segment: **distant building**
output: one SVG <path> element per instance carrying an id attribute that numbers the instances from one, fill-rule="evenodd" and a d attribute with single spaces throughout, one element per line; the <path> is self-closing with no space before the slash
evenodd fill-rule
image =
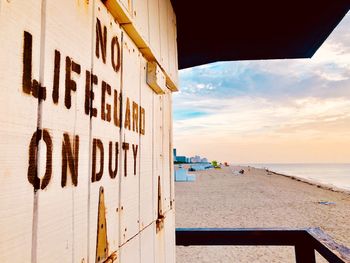
<path id="1" fill-rule="evenodd" d="M 206 158 L 202 158 L 198 155 L 196 155 L 193 157 L 189 157 L 189 158 L 185 156 L 177 156 L 177 152 L 176 148 L 173 148 L 173 150 L 174 162 L 185 163 L 208 163 L 208 159 Z"/>
<path id="2" fill-rule="evenodd" d="M 194 163 L 200 163 L 201 161 L 201 157 L 197 155 L 193 157 L 191 157 L 191 162 Z"/>
<path id="3" fill-rule="evenodd" d="M 177 160 L 177 153 L 176 148 L 173 148 L 173 159 L 175 163 Z"/>
<path id="4" fill-rule="evenodd" d="M 177 162 L 186 163 L 187 161 L 185 160 L 187 160 L 186 156 L 176 156 L 176 160 Z"/>

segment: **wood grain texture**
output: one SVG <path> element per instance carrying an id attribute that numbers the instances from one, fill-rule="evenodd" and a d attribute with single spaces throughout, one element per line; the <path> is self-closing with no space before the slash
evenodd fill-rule
<path id="1" fill-rule="evenodd" d="M 92 154 L 91 158 L 96 160 L 95 173 L 101 173 L 101 176 L 96 174 L 96 181 L 92 182 L 93 171 L 88 175 L 90 183 L 89 222 L 89 252 L 90 258 L 95 258 L 96 250 L 97 218 L 99 191 L 100 187 L 104 186 L 104 195 L 106 210 L 106 223 L 108 246 L 108 255 L 119 249 L 119 203 L 120 179 L 122 175 L 121 162 L 122 151 L 121 147 L 120 110 L 121 78 L 121 67 L 116 67 L 121 59 L 118 54 L 122 54 L 117 50 L 121 48 L 122 33 L 120 27 L 104 7 L 102 3 L 97 1 L 95 7 L 95 12 L 94 25 L 97 26 L 97 18 L 101 26 L 101 32 L 105 32 L 106 36 L 103 35 L 102 39 L 106 38 L 105 46 L 106 60 L 104 61 L 102 56 L 96 57 L 96 49 L 102 50 L 103 45 L 96 46 L 99 31 L 96 26 L 93 31 L 93 37 L 94 41 L 93 50 L 93 73 L 98 79 L 96 84 L 92 84 L 91 89 L 93 96 L 91 107 L 97 110 L 96 117 L 91 117 L 91 139 L 90 144 L 93 148 L 93 140 L 100 140 L 103 146 L 103 150 L 96 148 L 96 155 Z M 103 156 L 103 163 L 101 163 L 101 153 Z M 119 123 L 114 121 L 119 119 Z"/>
<path id="2" fill-rule="evenodd" d="M 141 258 L 141 262 L 144 263 L 154 262 L 155 260 L 155 243 L 156 229 L 156 225 L 157 224 L 153 223 L 142 231 L 140 234 L 140 246 L 141 244 L 140 250 Z"/>
<path id="3" fill-rule="evenodd" d="M 170 0 L 166 0 L 168 1 L 167 9 L 168 21 L 168 45 L 169 67 L 169 76 L 173 81 L 177 86 L 178 84 L 178 74 L 177 53 L 177 38 L 176 29 L 177 31 L 176 24 L 176 17 L 171 3 Z"/>
<path id="4" fill-rule="evenodd" d="M 122 114 L 123 118 L 122 123 L 122 142 L 125 143 L 125 148 L 121 157 L 121 170 L 122 172 L 120 184 L 120 227 L 121 245 L 137 234 L 139 230 L 139 185 L 140 173 L 138 163 L 139 165 L 139 149 L 137 149 L 137 156 L 135 161 L 133 155 L 133 145 L 139 147 L 139 133 L 133 130 L 132 106 L 133 102 L 140 106 L 140 54 L 132 40 L 124 33 L 123 42 L 123 64 L 122 85 L 123 101 Z M 130 109 L 130 126 L 127 125 L 127 110 Z M 136 171 L 134 171 L 134 161 L 136 162 Z"/>
<path id="5" fill-rule="evenodd" d="M 140 258 L 141 254 L 140 253 L 141 249 L 140 248 L 140 235 L 138 235 L 124 244 L 122 246 L 120 249 L 120 263 L 124 262 L 125 263 L 139 263 L 141 259 Z"/>
<path id="6" fill-rule="evenodd" d="M 172 186 L 171 175 L 172 166 L 171 159 L 172 154 L 171 141 L 171 113 L 172 109 L 171 102 L 171 93 L 168 89 L 163 96 L 163 103 L 162 108 L 163 120 L 162 139 L 163 137 L 162 148 L 163 148 L 162 153 L 163 158 L 162 159 L 163 164 L 162 167 L 162 180 L 163 198 L 163 202 L 162 200 L 163 205 L 164 213 L 171 209 L 170 203 L 171 201 L 171 184 Z"/>
<path id="7" fill-rule="evenodd" d="M 154 145 L 153 136 L 153 120 L 154 110 L 153 106 L 154 94 L 153 90 L 148 86 L 146 82 L 147 66 L 147 62 L 143 57 L 141 60 L 141 92 L 140 103 L 144 108 L 146 113 L 145 128 L 145 134 L 140 136 L 140 231 L 154 221 L 154 216 L 156 208 L 154 206 L 153 197 L 154 199 L 155 189 L 153 183 L 153 149 Z"/>
<path id="8" fill-rule="evenodd" d="M 155 263 L 164 263 L 166 259 L 166 255 L 167 251 L 164 249 L 166 248 L 165 244 L 166 240 L 164 226 L 163 228 L 156 232 L 155 243 Z"/>
<path id="9" fill-rule="evenodd" d="M 170 124 L 170 128 L 169 126 L 170 132 L 170 136 L 169 140 L 170 150 L 169 156 L 170 162 L 169 160 L 170 166 L 170 209 L 173 210 L 174 216 L 175 214 L 175 173 L 174 168 L 175 170 L 174 164 L 173 166 L 174 162 L 173 147 L 174 149 L 173 140 L 173 110 L 172 112 L 173 104 L 173 99 L 172 94 L 169 94 L 169 104 L 171 105 L 167 106 L 171 108 L 169 110 Z"/>
<path id="10" fill-rule="evenodd" d="M 160 61 L 160 29 L 159 8 L 159 0 L 148 0 L 148 5 L 149 19 L 148 24 L 149 22 L 149 42 L 151 50 L 152 50 L 157 61 Z"/>
<path id="11" fill-rule="evenodd" d="M 158 193 L 162 198 L 161 206 L 162 214 L 171 209 L 171 132 L 171 95 L 159 96 L 146 84 L 147 59 L 143 57 L 132 39 L 116 21 L 100 0 L 88 1 L 51 0 L 35 1 L 30 0 L 24 3 L 17 1 L 0 1 L 0 38 L 2 42 L 0 53 L 0 103 L 2 110 L 0 117 L 1 174 L 0 179 L 0 222 L 3 227 L 0 231 L 0 262 L 94 262 L 96 258 L 96 249 L 98 222 L 99 191 L 103 186 L 108 247 L 107 255 L 119 262 L 154 262 L 156 257 L 156 246 L 165 260 L 164 234 L 156 234 L 156 221 L 158 214 Z M 132 16 L 139 25 L 140 35 L 152 42 L 160 57 L 160 41 L 158 0 L 141 1 L 119 0 L 127 9 L 137 11 Z M 156 18 L 152 17 L 154 31 L 149 31 L 150 6 L 156 7 Z M 168 11 L 163 1 L 163 22 L 168 20 Z M 169 29 L 165 22 L 163 34 Z M 158 177 L 162 184 L 158 192 Z M 166 248 L 175 250 L 175 246 Z"/>
<path id="12" fill-rule="evenodd" d="M 45 4 L 45 14 L 44 39 L 41 43 L 41 49 L 43 50 L 41 84 L 46 87 L 46 100 L 42 101 L 40 107 L 40 119 L 39 128 L 47 129 L 52 139 L 52 174 L 50 182 L 44 190 L 37 192 L 38 209 L 37 222 L 37 262 L 80 261 L 87 256 L 87 217 L 88 183 L 89 157 L 89 131 L 90 121 L 88 116 L 84 114 L 85 80 L 85 69 L 91 68 L 91 44 L 92 38 L 91 29 L 93 25 L 92 16 L 92 5 L 66 0 L 61 1 L 47 0 Z M 47 168 L 45 165 L 48 148 L 45 144 L 40 144 L 38 153 L 39 175 L 42 176 Z M 76 166 L 76 184 L 73 183 L 73 172 L 72 165 Z M 72 151 L 76 159 L 67 160 L 69 151 Z M 63 173 L 67 174 L 66 183 L 62 183 Z M 56 88 L 56 104 L 52 97 Z M 58 61 L 55 51 L 60 53 L 60 60 Z M 63 9 L 65 13 L 65 19 L 61 19 Z M 66 167 L 62 164 L 66 161 Z M 84 50 L 80 47 L 84 45 Z"/>
<path id="13" fill-rule="evenodd" d="M 160 43 L 161 43 L 160 47 L 161 55 L 160 64 L 165 71 L 169 73 L 169 53 L 168 32 L 168 4 L 170 4 L 171 3 L 167 0 L 159 0 L 159 9 L 160 29 Z"/>
<path id="14" fill-rule="evenodd" d="M 31 256 L 34 201 L 34 189 L 27 179 L 28 171 L 28 149 L 32 137 L 37 128 L 38 106 L 38 100 L 31 95 L 24 93 L 22 79 L 23 75 L 24 43 L 24 30 L 32 36 L 32 47 L 31 74 L 34 79 L 39 80 L 40 58 L 41 16 L 41 1 L 1 1 L 0 20 L 0 37 L 1 41 L 0 56 L 0 103 L 1 107 L 0 122 L 0 161 L 1 165 L 0 180 L 0 226 L 0 262 L 31 262 Z"/>
<path id="15" fill-rule="evenodd" d="M 166 78 L 163 72 L 159 66 L 156 62 L 148 62 L 147 65 L 147 74 L 146 79 L 147 77 L 147 83 L 153 90 L 156 94 L 164 94 L 164 91 L 167 89 L 166 84 Z"/>
<path id="16" fill-rule="evenodd" d="M 166 215 L 165 221 L 164 223 L 165 249 L 164 247 L 165 253 L 165 263 L 175 263 L 176 259 L 175 256 L 175 252 L 174 248 L 175 244 L 175 230 L 174 232 L 175 226 L 175 214 L 174 210 L 169 210 Z"/>
<path id="17" fill-rule="evenodd" d="M 157 219 L 158 214 L 158 210 L 164 210 L 162 203 L 161 201 L 160 206 L 162 207 L 158 207 L 159 205 L 158 198 L 163 196 L 163 175 L 162 177 L 163 169 L 163 136 L 162 138 L 163 130 L 163 95 L 158 95 L 154 94 L 153 106 L 154 110 L 153 131 L 153 141 L 158 142 L 153 145 L 153 188 L 155 192 L 153 199 L 155 209 L 154 213 L 154 220 Z M 162 183 L 159 188 L 158 182 Z"/>
<path id="18" fill-rule="evenodd" d="M 148 43 L 149 43 L 149 21 L 148 0 L 133 0 L 133 15 L 135 22 L 135 26 L 140 33 L 143 39 Z"/>
<path id="19" fill-rule="evenodd" d="M 116 1 L 110 0 L 106 0 L 105 4 L 111 11 L 113 15 L 119 22 L 131 38 L 136 44 L 140 48 L 140 52 L 151 61 L 156 61 L 162 68 L 167 78 L 167 84 L 173 92 L 178 90 L 177 83 L 177 55 L 176 32 L 176 23 L 175 14 L 172 8 L 170 0 L 149 0 L 145 1 L 137 0 L 120 0 Z M 141 15 L 137 14 L 141 11 Z M 172 44 L 168 42 L 172 40 Z M 147 9 L 149 10 L 147 14 Z M 148 19 L 146 20 L 147 15 Z"/>
<path id="20" fill-rule="evenodd" d="M 169 210 L 165 215 L 165 217 L 163 221 L 163 227 L 156 233 L 155 244 L 155 262 L 158 263 L 175 263 L 175 248 L 174 250 L 175 244 L 175 215 L 174 210 Z"/>

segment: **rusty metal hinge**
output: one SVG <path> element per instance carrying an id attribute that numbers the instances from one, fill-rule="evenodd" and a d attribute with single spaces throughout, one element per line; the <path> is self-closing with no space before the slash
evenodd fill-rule
<path id="1" fill-rule="evenodd" d="M 158 177 L 158 194 L 157 211 L 158 209 L 157 214 L 156 227 L 156 231 L 157 233 L 163 229 L 164 225 L 164 217 L 165 219 L 164 213 L 162 207 L 162 201 L 161 184 L 161 179 L 159 175 Z"/>
<path id="2" fill-rule="evenodd" d="M 104 194 L 104 190 L 102 186 L 101 186 L 99 190 L 99 200 L 98 213 L 97 228 L 97 232 L 96 253 L 96 263 L 103 263 L 108 257 L 108 248 L 107 233 L 106 218 L 105 213 Z"/>

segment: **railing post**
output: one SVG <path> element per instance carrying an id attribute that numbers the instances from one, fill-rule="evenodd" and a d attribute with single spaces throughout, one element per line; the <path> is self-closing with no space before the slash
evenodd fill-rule
<path id="1" fill-rule="evenodd" d="M 316 263 L 315 258 L 315 251 L 313 247 L 302 244 L 304 245 L 296 245 L 295 248 L 296 263 Z"/>

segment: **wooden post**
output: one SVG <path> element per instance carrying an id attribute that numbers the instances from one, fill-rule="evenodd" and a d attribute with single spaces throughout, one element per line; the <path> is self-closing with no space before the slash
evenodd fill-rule
<path id="1" fill-rule="evenodd" d="M 310 246 L 305 245 L 307 244 L 303 244 L 299 245 L 296 245 L 295 248 L 296 263 L 316 263 L 315 258 L 315 250 Z"/>

